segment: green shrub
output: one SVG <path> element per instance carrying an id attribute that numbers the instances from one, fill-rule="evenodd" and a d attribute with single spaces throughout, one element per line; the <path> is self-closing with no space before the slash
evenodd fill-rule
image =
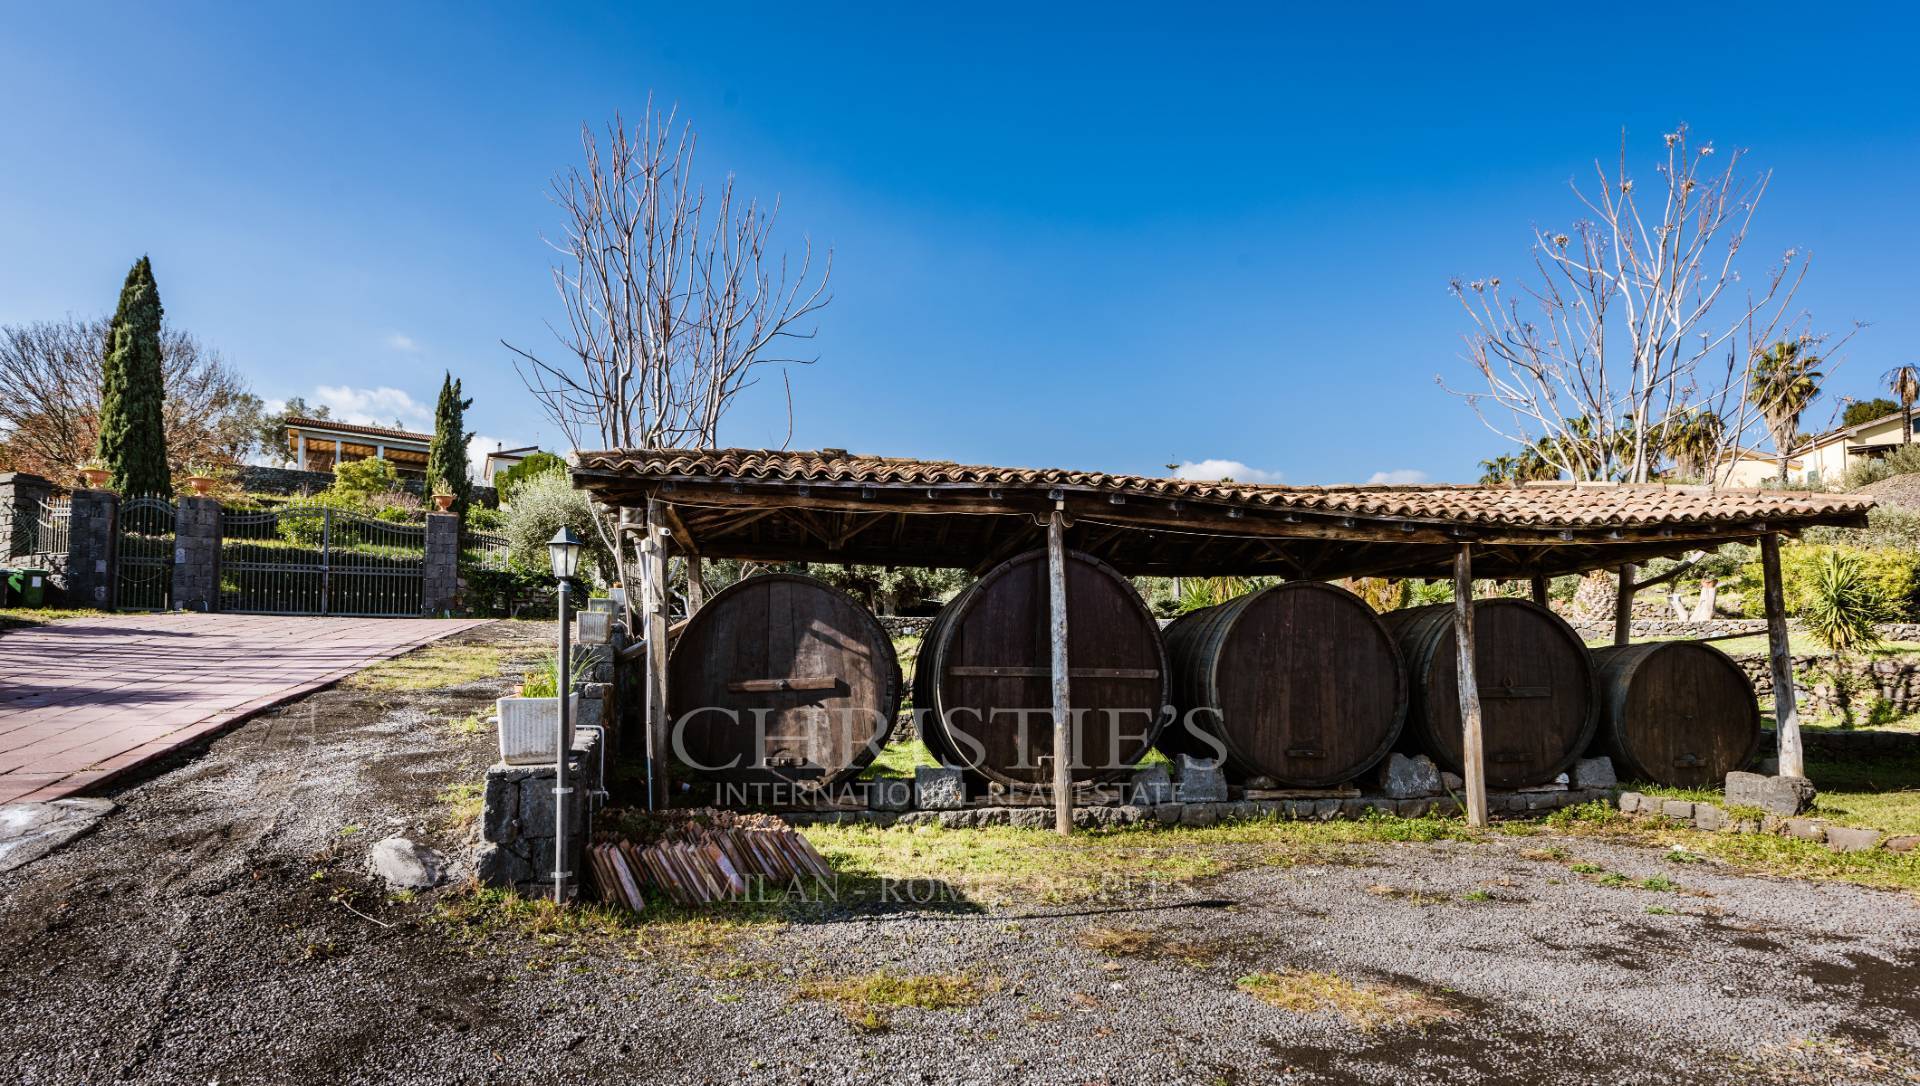
<path id="1" fill-rule="evenodd" d="M 548 472 L 522 482 L 515 490 L 514 502 L 506 512 L 503 534 L 507 536 L 512 560 L 527 569 L 544 570 L 549 568 L 547 543 L 564 524 L 585 544 L 581 565 L 581 576 L 587 576 L 596 570 L 610 578 L 614 567 L 595 520 L 595 514 L 585 492 L 574 489 L 566 473 Z"/>
<path id="2" fill-rule="evenodd" d="M 1780 556 L 1786 610 L 1798 616 L 1813 606 L 1826 553 L 1836 550 L 1857 563 L 1860 576 L 1888 609 L 1888 618 L 1908 621 L 1916 614 L 1916 602 L 1920 602 L 1920 553 L 1889 547 L 1827 547 L 1801 542 L 1782 546 Z M 1754 561 L 1740 567 L 1738 585 L 1743 611 L 1752 618 L 1764 616 L 1764 584 L 1760 562 Z"/>

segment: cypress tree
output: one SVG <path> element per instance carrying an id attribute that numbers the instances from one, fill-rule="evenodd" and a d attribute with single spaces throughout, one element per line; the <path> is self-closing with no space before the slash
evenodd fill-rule
<path id="1" fill-rule="evenodd" d="M 163 418 L 164 380 L 160 341 L 163 311 L 149 259 L 143 255 L 129 271 L 110 330 L 105 361 L 97 454 L 111 473 L 111 484 L 126 495 L 169 495 L 172 489 Z"/>
<path id="2" fill-rule="evenodd" d="M 467 458 L 467 435 L 464 430 L 464 410 L 472 405 L 472 399 L 462 399 L 462 384 L 446 373 L 436 406 L 434 436 L 429 448 L 428 481 L 430 489 L 444 485 L 455 498 L 452 509 L 464 515 L 470 500 L 472 487 Z"/>

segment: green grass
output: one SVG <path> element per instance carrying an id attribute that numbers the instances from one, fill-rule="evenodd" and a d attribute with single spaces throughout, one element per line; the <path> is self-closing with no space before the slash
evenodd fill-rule
<path id="1" fill-rule="evenodd" d="M 890 1013 L 897 1009 L 946 1010 L 974 1005 L 985 995 L 1000 990 L 998 980 L 983 980 L 968 974 L 903 975 L 883 970 L 863 975 L 812 979 L 803 982 L 794 990 L 797 999 L 838 1003 L 852 1024 L 867 1030 L 885 1029 L 890 1023 Z"/>
<path id="2" fill-rule="evenodd" d="M 883 777 L 894 778 L 912 778 L 917 766 L 937 766 L 938 762 L 918 738 L 901 743 L 892 743 L 883 748 L 876 756 L 873 762 L 860 775 L 860 780 L 872 780 Z"/>
<path id="3" fill-rule="evenodd" d="M 1766 655 L 1771 651 L 1767 634 L 1760 633 L 1741 637 L 1708 642 L 1713 647 L 1729 655 Z M 1826 650 L 1813 635 L 1804 631 L 1790 629 L 1789 642 L 1792 653 L 1797 656 L 1826 656 Z M 1920 642 L 1888 641 L 1875 648 L 1871 655 L 1876 658 L 1920 653 Z M 1610 635 L 1586 639 L 1588 647 L 1604 647 L 1614 644 Z M 1635 644 L 1656 641 L 1676 640 L 1669 637 L 1641 637 L 1633 639 Z"/>
<path id="4" fill-rule="evenodd" d="M 417 691 L 446 688 L 498 677 L 507 658 L 505 649 L 491 646 L 435 644 L 373 665 L 349 678 L 346 685 L 361 689 L 380 691 Z"/>
<path id="5" fill-rule="evenodd" d="M 1920 756 L 1885 756 L 1863 759 L 1808 759 L 1807 774 L 1819 790 L 1813 815 L 1844 825 L 1881 829 L 1891 835 L 1920 834 Z M 1717 789 L 1684 789 L 1641 783 L 1623 786 L 1650 796 L 1724 804 L 1724 793 Z"/>
<path id="6" fill-rule="evenodd" d="M 442 809 L 443 821 L 449 830 L 457 834 L 462 834 L 479 821 L 483 813 L 483 784 L 478 781 L 462 781 L 450 785 L 441 791 L 437 797 Z"/>
<path id="7" fill-rule="evenodd" d="M 1711 857 L 1744 871 L 1772 876 L 1848 882 L 1872 887 L 1920 892 L 1920 853 L 1894 853 L 1883 850 L 1836 853 L 1819 843 L 1773 834 L 1696 831 L 1656 820 L 1642 820 L 1625 816 L 1602 801 L 1559 810 L 1547 819 L 1548 828 L 1562 833 L 1670 848 L 1677 846 L 1688 852 Z"/>
<path id="8" fill-rule="evenodd" d="M 1413 989 L 1388 984 L 1356 983 L 1332 973 L 1290 970 L 1283 973 L 1255 973 L 1239 978 L 1235 986 L 1269 1006 L 1294 1014 L 1334 1014 L 1365 1031 L 1384 1026 L 1412 1026 L 1456 1015 L 1445 1003 Z"/>
<path id="9" fill-rule="evenodd" d="M 1133 895 L 1153 884 L 1183 884 L 1251 866 L 1343 860 L 1361 846 L 1399 841 L 1478 840 L 1483 836 L 1456 819 L 1377 817 L 1361 821 L 1311 822 L 1255 820 L 1203 828 L 1135 827 L 1060 837 L 1047 831 L 1006 828 L 876 827 L 853 825 L 807 827 L 805 834 L 840 875 L 855 886 L 887 879 L 945 883 L 963 900 L 986 903 L 1017 901 L 1076 901 L 1107 894 Z"/>
<path id="10" fill-rule="evenodd" d="M 108 613 L 89 609 L 35 608 L 21 608 L 12 607 L 0 609 L 0 631 L 11 629 L 40 626 L 72 619 L 101 616 Z"/>

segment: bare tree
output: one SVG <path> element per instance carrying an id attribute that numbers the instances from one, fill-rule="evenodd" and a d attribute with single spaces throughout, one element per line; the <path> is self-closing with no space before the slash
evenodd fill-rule
<path id="1" fill-rule="evenodd" d="M 1612 173 L 1596 161 L 1594 188 L 1570 187 L 1589 216 L 1565 231 L 1534 230 L 1534 280 L 1510 296 L 1497 278 L 1450 284 L 1473 323 L 1464 355 L 1486 384 L 1485 391 L 1456 389 L 1495 433 L 1542 454 L 1566 478 L 1651 480 L 1678 429 L 1697 425 L 1702 412 L 1718 417 L 1714 450 L 1688 449 L 1688 460 L 1709 463 L 1763 425 L 1765 413 L 1749 392 L 1756 361 L 1779 338 L 1815 343 L 1791 305 L 1809 264 L 1790 248 L 1750 286 L 1736 264 L 1772 174 L 1743 177 L 1738 151 L 1717 158 L 1712 144 L 1695 145 L 1684 126 L 1664 136 L 1665 156 L 1652 189 L 1641 189 L 1628 169 L 1624 134 L 1618 164 Z"/>
<path id="2" fill-rule="evenodd" d="M 712 446 L 722 418 L 736 397 L 757 381 L 761 366 L 814 361 L 786 353 L 781 344 L 814 336 L 800 323 L 829 303 L 830 251 L 818 279 L 813 278 L 811 243 L 804 245 L 797 269 L 769 250 L 779 206 L 737 200 L 731 174 L 711 198 L 691 175 L 696 139 L 693 129 L 649 105 L 644 121 L 630 131 L 618 114 L 602 140 L 582 126 L 583 162 L 555 178 L 552 195 L 567 221 L 553 280 L 566 312 L 558 360 L 510 345 L 523 379 L 576 451 L 590 445 L 601 448 Z"/>
<path id="3" fill-rule="evenodd" d="M 96 444 L 108 320 L 69 319 L 0 328 L 0 433 L 10 468 L 66 481 L 77 463 L 92 456 Z M 164 419 L 170 468 L 179 473 L 193 463 L 231 464 L 243 459 L 252 446 L 261 405 L 242 377 L 215 352 L 181 329 L 164 329 L 161 347 L 166 394 Z"/>

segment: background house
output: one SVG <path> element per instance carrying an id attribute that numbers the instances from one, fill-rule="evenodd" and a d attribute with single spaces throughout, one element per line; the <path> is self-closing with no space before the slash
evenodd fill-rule
<path id="1" fill-rule="evenodd" d="M 295 465 L 299 470 L 331 473 L 338 464 L 373 458 L 386 458 L 403 479 L 424 480 L 427 474 L 429 447 L 433 435 L 327 420 L 295 417 L 287 420 L 287 440 Z"/>
<path id="2" fill-rule="evenodd" d="M 1827 431 L 1791 451 L 1788 461 L 1789 482 L 1808 486 L 1836 484 L 1851 469 L 1867 461 L 1882 459 L 1903 444 L 1907 435 L 1905 413 L 1897 412 L 1872 420 Z M 1717 477 L 1721 485 L 1740 487 L 1762 486 L 1778 479 L 1779 461 L 1775 454 L 1742 448 L 1724 457 Z"/>

